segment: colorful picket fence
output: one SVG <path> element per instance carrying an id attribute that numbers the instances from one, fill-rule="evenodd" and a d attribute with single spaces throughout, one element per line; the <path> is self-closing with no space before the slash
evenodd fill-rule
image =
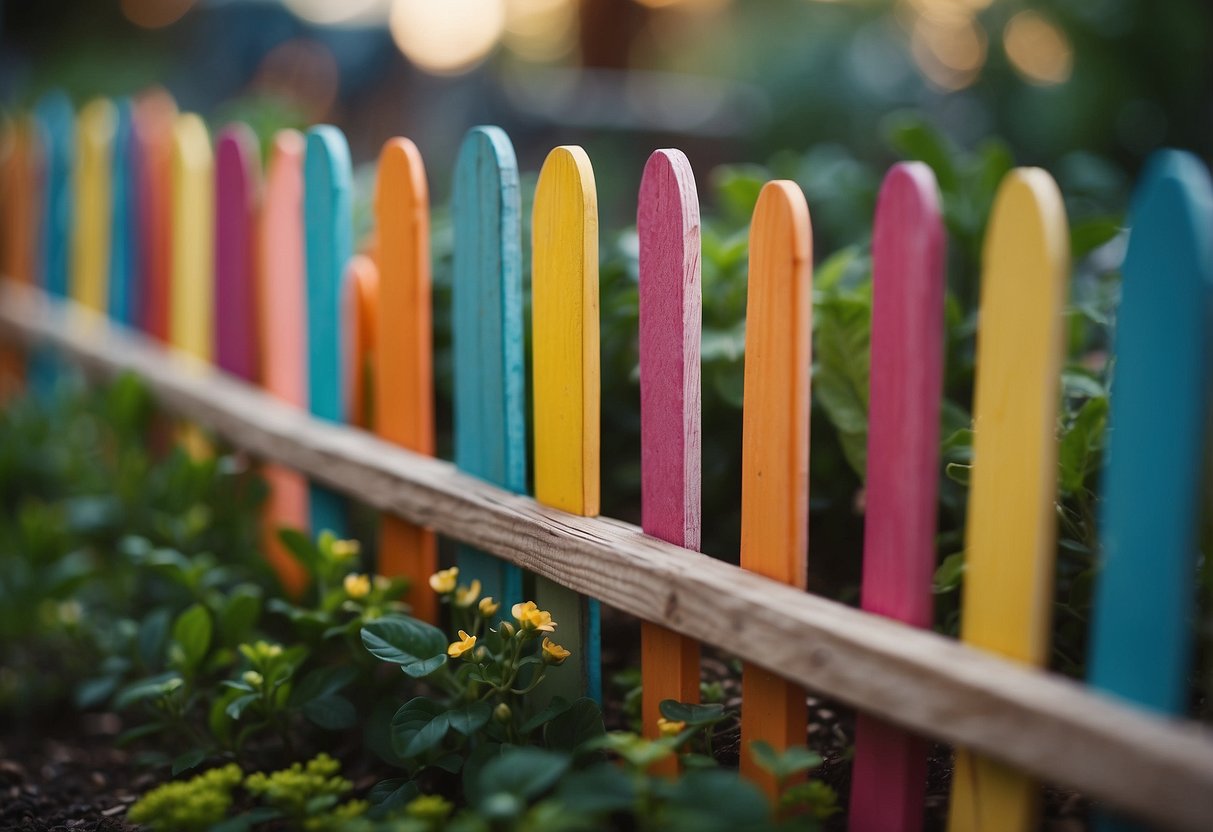
<path id="1" fill-rule="evenodd" d="M 324 422 L 357 424 L 391 444 L 428 456 L 434 453 L 428 189 L 422 156 L 408 139 L 391 138 L 380 153 L 374 199 L 376 234 L 355 253 L 351 161 L 345 137 L 332 125 L 276 135 L 263 174 L 257 139 L 243 124 L 224 127 L 213 144 L 205 123 L 158 90 L 128 102 L 92 101 L 78 114 L 57 94 L 8 127 L 2 148 L 3 267 L 7 277 L 70 300 L 217 368 Z M 1186 705 L 1209 374 L 1208 344 L 1213 296 L 1213 188 L 1206 168 L 1189 154 L 1165 150 L 1150 163 L 1132 207 L 1119 325 L 1101 525 L 1105 562 L 1097 585 L 1090 684 L 1158 715 L 1181 716 Z M 533 400 L 534 501 L 572 516 L 594 517 L 599 507 L 598 216 L 592 163 L 581 147 L 556 147 L 544 163 L 533 200 L 532 371 L 525 368 L 518 168 L 509 138 L 496 127 L 477 127 L 464 140 L 454 174 L 454 436 L 457 468 L 515 495 L 527 491 L 525 397 Z M 1056 429 L 1070 257 L 1065 213 L 1057 186 L 1042 169 L 1017 169 L 1001 184 L 985 241 L 962 640 L 982 651 L 1037 669 L 1047 660 L 1055 549 Z M 895 165 L 881 189 L 874 222 L 870 413 L 862 610 L 919 629 L 930 627 L 942 375 L 945 241 L 938 188 L 926 165 Z M 812 258 L 809 206 L 796 184 L 779 180 L 763 187 L 751 225 L 744 400 L 741 568 L 804 592 L 807 571 Z M 691 164 L 679 150 L 655 151 L 645 168 L 638 201 L 643 531 L 684 550 L 698 550 L 700 529 L 700 317 L 699 206 Z M 899 725 L 896 706 L 858 720 L 849 820 L 851 830 L 918 830 L 922 827 L 926 755 L 924 739 Z M 526 576 L 518 566 L 466 545 L 458 565 L 508 608 L 529 583 L 577 658 L 556 671 L 548 695 L 602 697 L 598 603 L 548 575 Z M 1015 832 L 1036 828 L 1038 789 L 1030 773 L 962 747 L 957 750 L 949 829 Z M 268 465 L 267 554 L 289 588 L 299 591 L 303 578 L 272 534 L 280 524 L 343 532 L 345 497 L 286 468 Z M 642 626 L 643 730 L 655 736 L 662 699 L 698 700 L 699 644 L 671 627 L 678 609 Z M 780 749 L 806 742 L 805 690 L 766 662 L 746 664 L 743 675 L 742 745 L 761 739 Z M 417 614 L 433 621 L 439 612 L 424 584 L 438 563 L 435 532 L 390 513 L 383 516 L 378 570 L 412 579 Z M 58 371 L 59 360 L 37 349 L 25 365 L 6 353 L 2 371 L 38 385 Z M 742 770 L 772 794 L 775 784 L 743 753 Z M 1133 828 L 1129 822 L 1107 814 L 1099 828 Z"/>

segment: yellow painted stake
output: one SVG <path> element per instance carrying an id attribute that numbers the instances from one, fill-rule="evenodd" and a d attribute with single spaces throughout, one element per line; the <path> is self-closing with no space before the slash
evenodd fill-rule
<path id="1" fill-rule="evenodd" d="M 1031 666 L 1044 666 L 1048 654 L 1055 556 L 1057 465 L 1056 425 L 1064 344 L 1064 317 L 1070 261 L 1067 223 L 1061 196 L 1053 179 L 1041 169 L 1015 169 L 1004 179 L 996 198 L 985 243 L 977 350 L 973 459 L 968 512 L 961 637 L 967 644 Z M 1038 827 L 1038 788 L 1028 776 L 961 749 L 957 751 L 948 832 L 1027 832 Z"/>
<path id="2" fill-rule="evenodd" d="M 535 497 L 540 503 L 584 517 L 599 514 L 600 399 L 597 200 L 594 177 L 588 155 L 578 146 L 553 148 L 542 167 L 534 198 L 532 303 Z M 575 654 L 563 666 L 549 669 L 549 679 L 541 688 L 545 697 L 560 695 L 572 700 L 583 695 L 601 699 L 597 605 L 547 579 L 536 578 L 536 602 L 559 622 L 555 638 Z"/>
<path id="3" fill-rule="evenodd" d="M 172 346 L 205 361 L 211 361 L 213 354 L 213 221 L 213 153 L 207 128 L 198 114 L 186 113 L 177 117 L 173 130 L 171 207 L 172 213 L 172 233 L 169 339 Z"/>
<path id="4" fill-rule="evenodd" d="M 117 114 L 113 103 L 105 99 L 94 99 L 82 109 L 77 120 L 77 148 L 74 181 L 75 204 L 71 261 L 70 298 L 99 313 L 107 309 L 107 283 L 110 254 L 112 211 L 112 163 L 113 143 L 117 125 Z"/>

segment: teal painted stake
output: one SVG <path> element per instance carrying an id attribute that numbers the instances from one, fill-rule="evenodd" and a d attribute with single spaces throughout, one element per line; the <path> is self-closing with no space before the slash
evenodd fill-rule
<path id="1" fill-rule="evenodd" d="M 75 114 L 69 98 L 62 91 L 54 91 L 43 96 L 35 105 L 34 116 L 43 153 L 43 187 L 40 266 L 35 271 L 41 286 L 47 293 L 61 297 L 67 295 L 70 257 L 72 202 L 72 175 L 75 135 Z M 31 390 L 40 397 L 50 396 L 67 367 L 50 348 L 38 348 L 31 353 L 29 372 Z"/>
<path id="2" fill-rule="evenodd" d="M 304 169 L 304 200 L 309 411 L 316 417 L 338 423 L 344 420 L 343 348 L 340 325 L 342 275 L 352 252 L 352 173 L 348 145 L 342 131 L 330 125 L 319 125 L 308 130 Z M 343 499 L 333 491 L 314 483 L 309 487 L 312 532 L 329 530 L 343 537 L 346 525 Z"/>
<path id="3" fill-rule="evenodd" d="M 465 136 L 456 165 L 453 204 L 455 245 L 453 286 L 454 420 L 455 464 L 461 470 L 516 493 L 526 493 L 525 384 L 522 307 L 519 180 L 515 152 L 507 135 L 499 127 L 475 127 Z M 480 579 L 484 593 L 502 602 L 500 615 L 508 619 L 512 605 L 523 600 L 523 571 L 492 556 L 469 547 L 460 547 L 457 558 L 462 577 Z"/>
<path id="4" fill-rule="evenodd" d="M 117 122 L 113 141 L 112 164 L 112 216 L 107 311 L 111 320 L 129 326 L 135 323 L 135 299 L 134 295 L 137 240 L 136 184 L 134 180 L 137 168 L 133 158 L 135 147 L 132 137 L 132 108 L 129 100 L 124 99 L 116 102 Z"/>
<path id="5" fill-rule="evenodd" d="M 1095 590 L 1088 679 L 1093 686 L 1161 714 L 1181 714 L 1187 710 L 1188 678 L 1193 658 L 1192 621 L 1197 585 L 1198 528 L 1210 381 L 1209 340 L 1213 294 L 1213 185 L 1204 166 L 1188 152 L 1164 151 L 1152 157 L 1132 205 L 1129 245 L 1123 269 L 1122 298 L 1117 316 L 1108 443 L 1100 522 L 1103 562 Z M 1103 816 L 1095 824 L 1102 831 L 1145 829 L 1129 821 Z"/>

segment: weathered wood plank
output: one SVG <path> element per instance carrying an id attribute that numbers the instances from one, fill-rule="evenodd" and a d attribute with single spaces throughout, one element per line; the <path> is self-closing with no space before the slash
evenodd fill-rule
<path id="1" fill-rule="evenodd" d="M 508 136 L 498 127 L 486 126 L 472 128 L 464 139 L 456 165 L 452 213 L 457 244 L 453 256 L 452 316 L 454 460 L 459 469 L 515 493 L 525 493 L 527 480 L 520 195 L 517 161 Z M 511 606 L 523 600 L 523 575 L 516 567 L 470 547 L 459 547 L 458 562 L 462 576 L 481 580 L 484 594 L 502 602 L 501 615 L 508 617 Z"/>
<path id="2" fill-rule="evenodd" d="M 744 391 L 741 567 L 803 591 L 807 580 L 810 367 L 811 339 L 811 234 L 809 210 L 801 190 L 793 181 L 769 181 L 760 193 L 751 224 Z M 807 710 L 805 690 L 764 666 L 750 662 L 744 666 L 740 770 L 774 798 L 778 787 L 773 777 L 755 764 L 749 744 L 763 740 L 778 750 L 806 744 Z"/>
<path id="3" fill-rule="evenodd" d="M 1095 587 L 1088 672 L 1091 685 L 1165 715 L 1182 715 L 1187 709 L 1193 660 L 1193 614 L 1197 594 L 1200 515 L 1210 383 L 1210 313 L 1213 290 L 1213 189 L 1207 169 L 1194 155 L 1166 150 L 1151 159 L 1133 202 L 1114 346 L 1114 371 L 1099 520 L 1103 562 Z M 1144 828 L 1118 819 L 1100 818 L 1095 826 L 1104 832 L 1139 830 Z"/>
<path id="4" fill-rule="evenodd" d="M 532 314 L 535 495 L 540 503 L 584 516 L 595 516 L 599 510 L 600 399 L 597 199 L 592 167 L 583 148 L 564 145 L 551 150 L 541 170 L 534 201 L 532 228 Z M 585 695 L 601 701 L 599 609 L 596 601 L 570 591 L 560 583 L 541 578 L 536 580 L 535 601 L 559 622 L 559 642 L 573 652 L 573 659 L 551 670 L 543 690 L 546 697 L 561 695 L 570 700 Z"/>
<path id="5" fill-rule="evenodd" d="M 702 306 L 701 293 L 699 202 L 693 172 L 687 157 L 677 149 L 656 150 L 648 160 L 641 180 L 637 216 L 639 243 L 639 362 L 641 407 L 642 527 L 647 534 L 689 549 L 699 549 L 701 518 L 701 418 L 700 351 Z M 661 701 L 699 702 L 700 660 L 699 644 L 659 625 L 645 621 L 641 631 L 642 719 L 645 736 L 658 738 Z M 678 770 L 676 757 L 667 757 L 654 770 L 671 775 Z"/>
<path id="6" fill-rule="evenodd" d="M 247 125 L 238 123 L 226 126 L 218 135 L 215 147 L 215 273 L 214 277 L 215 307 L 215 361 L 220 368 L 249 381 L 256 381 L 258 368 L 257 303 L 255 233 L 260 184 L 260 158 L 257 137 Z"/>
<path id="7" fill-rule="evenodd" d="M 1040 168 L 1015 169 L 1005 177 L 994 203 L 984 247 L 974 406 L 974 445 L 966 535 L 966 568 L 963 590 L 961 638 L 970 645 L 1031 666 L 1043 666 L 1048 654 L 1056 544 L 1057 439 L 1056 430 L 1070 263 L 1067 218 L 1055 181 Z M 1038 827 L 1038 788 L 1027 775 L 962 748 L 957 750 L 949 822 L 950 832 L 1027 832 Z"/>
<path id="8" fill-rule="evenodd" d="M 352 252 L 352 170 L 348 146 L 344 134 L 333 125 L 319 125 L 308 130 L 304 162 L 305 288 L 307 334 L 308 409 L 315 416 L 338 424 L 343 420 L 346 412 L 340 305 L 341 279 Z M 311 528 L 315 534 L 327 529 L 340 536 L 344 534 L 346 523 L 344 501 L 332 491 L 313 482 L 309 490 Z"/>
<path id="9" fill-rule="evenodd" d="M 422 157 L 412 141 L 398 137 L 387 140 L 380 154 L 375 199 L 378 282 L 377 343 L 375 353 L 375 433 L 387 440 L 419 453 L 434 454 L 434 400 L 433 385 L 430 238 L 428 189 Z M 382 518 L 377 568 L 382 575 L 407 577 L 411 586 L 407 597 L 414 615 L 429 622 L 438 621 L 438 600 L 426 581 L 437 570 L 437 542 L 434 533 L 391 516 Z"/>
<path id="10" fill-rule="evenodd" d="M 861 608 L 922 628 L 932 626 L 932 579 L 935 563 L 940 406 L 944 357 L 944 231 L 937 186 L 930 168 L 920 162 L 894 165 L 885 179 L 877 204 L 873 243 L 873 300 L 871 330 L 871 359 L 863 573 Z M 857 720 L 848 825 L 851 832 L 916 832 L 923 827 L 927 751 L 924 740 L 861 713 Z"/>

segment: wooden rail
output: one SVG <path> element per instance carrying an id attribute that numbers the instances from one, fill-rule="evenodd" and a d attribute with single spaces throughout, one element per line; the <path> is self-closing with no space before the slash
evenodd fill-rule
<path id="1" fill-rule="evenodd" d="M 1119 704 L 1071 681 L 998 659 L 941 636 L 832 602 L 644 535 L 637 527 L 615 520 L 574 516 L 459 473 L 450 463 L 413 453 L 356 429 L 322 421 L 200 361 L 107 322 L 105 317 L 6 280 L 0 283 L 0 336 L 28 345 L 49 342 L 92 375 L 107 377 L 129 371 L 139 375 L 161 404 L 214 431 L 249 453 L 293 468 L 364 503 L 473 546 L 618 609 L 731 652 L 792 681 L 908 729 L 966 747 L 1164 827 L 1206 832 L 1213 814 L 1213 737 L 1197 723 L 1162 719 Z"/>

